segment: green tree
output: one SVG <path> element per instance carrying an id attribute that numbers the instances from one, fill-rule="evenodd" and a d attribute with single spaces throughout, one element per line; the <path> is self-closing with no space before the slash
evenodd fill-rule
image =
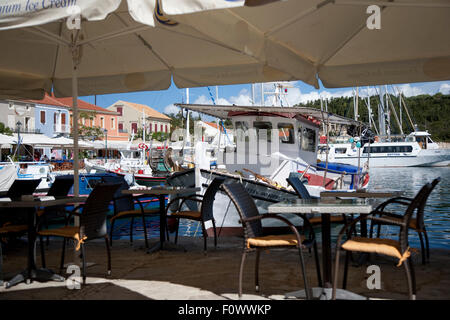
<path id="1" fill-rule="evenodd" d="M 13 131 L 8 127 L 5 126 L 4 123 L 0 122 L 0 133 L 6 135 L 11 136 L 13 135 Z"/>

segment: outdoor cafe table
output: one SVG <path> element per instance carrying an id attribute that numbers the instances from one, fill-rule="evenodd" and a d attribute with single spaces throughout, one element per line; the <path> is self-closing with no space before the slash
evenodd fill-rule
<path id="1" fill-rule="evenodd" d="M 36 209 L 41 208 L 54 206 L 67 205 L 73 203 L 77 203 L 84 202 L 86 199 L 82 197 L 35 197 L 34 200 L 12 200 L 8 198 L 0 198 L 0 216 L 2 213 L 2 208 L 19 209 L 27 215 L 28 227 L 28 242 L 27 269 L 13 277 L 10 281 L 5 283 L 5 287 L 8 288 L 24 281 L 29 282 L 33 280 L 42 281 L 54 280 L 55 281 L 65 281 L 64 277 L 54 274 L 50 269 L 38 269 L 36 266 L 36 262 L 35 245 L 37 236 Z"/>
<path id="2" fill-rule="evenodd" d="M 332 268 L 331 245 L 331 228 L 330 215 L 355 214 L 369 214 L 372 210 L 372 205 L 367 203 L 363 200 L 359 199 L 298 199 L 282 202 L 268 206 L 268 213 L 318 214 L 321 214 L 322 220 L 322 256 L 324 288 L 313 288 L 313 297 L 323 299 L 330 299 L 331 295 L 332 281 Z M 365 298 L 345 290 L 339 290 L 337 293 L 337 298 L 358 299 L 363 299 Z M 304 290 L 287 294 L 285 295 L 289 296 L 305 297 Z"/>
<path id="3" fill-rule="evenodd" d="M 160 221 L 160 241 L 154 246 L 148 250 L 148 254 L 157 250 L 163 250 L 164 248 L 166 223 L 166 215 L 165 200 L 168 195 L 175 195 L 180 194 L 193 193 L 201 190 L 201 188 L 192 188 L 194 187 L 186 188 L 181 187 L 159 186 L 143 188 L 123 190 L 122 192 L 123 194 L 144 195 L 153 195 L 159 197 Z"/>

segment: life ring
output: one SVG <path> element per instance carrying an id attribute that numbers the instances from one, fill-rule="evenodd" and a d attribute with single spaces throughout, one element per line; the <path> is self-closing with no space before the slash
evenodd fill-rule
<path id="1" fill-rule="evenodd" d="M 143 149 L 148 150 L 148 146 L 144 143 L 140 143 L 138 146 L 139 149 Z"/>

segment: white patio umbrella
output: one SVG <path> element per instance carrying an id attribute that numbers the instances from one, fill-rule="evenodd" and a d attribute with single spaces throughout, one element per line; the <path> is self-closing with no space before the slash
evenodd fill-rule
<path id="1" fill-rule="evenodd" d="M 277 72 L 281 70 L 317 87 L 319 78 L 325 87 L 346 87 L 350 86 L 437 81 L 450 79 L 450 0 L 356 0 L 321 0 L 279 1 L 263 6 L 253 7 L 236 7 L 223 10 L 214 10 L 201 13 L 204 8 L 193 6 L 189 8 L 176 5 L 177 0 L 165 0 L 162 5 L 164 11 L 171 20 L 191 26 L 206 35 L 240 52 L 250 52 L 258 59 L 268 62 L 270 67 L 277 66 Z M 188 85 L 175 74 L 174 81 L 178 86 Z M 214 81 L 205 74 L 205 78 L 196 78 L 198 82 Z M 188 13 L 200 12 L 193 18 Z"/>
<path id="2" fill-rule="evenodd" d="M 202 34 L 190 26 L 171 21 L 165 17 L 160 7 L 160 1 L 150 0 L 109 0 L 47 1 L 32 2 L 25 0 L 8 0 L 0 3 L 0 42 L 2 46 L 0 53 L 0 98 L 24 98 L 41 99 L 45 92 L 53 92 L 58 97 L 73 96 L 74 170 L 74 193 L 78 192 L 78 114 L 77 97 L 81 95 L 104 94 L 108 93 L 167 89 L 171 83 L 171 75 L 180 70 L 189 69 L 200 72 L 208 68 L 212 71 L 223 70 L 229 72 L 218 78 L 220 83 L 248 82 L 277 80 L 281 73 L 284 80 L 293 79 L 291 75 L 279 72 L 276 78 L 261 74 L 266 64 L 249 55 L 245 55 Z M 245 1 L 232 1 L 218 0 L 212 7 L 210 1 L 206 1 L 204 9 L 233 7 L 243 5 Z M 180 0 L 177 5 L 190 9 L 192 4 L 198 10 L 198 4 L 185 0 Z M 202 86 L 211 83 L 197 83 L 192 85 Z M 253 1 L 257 4 L 269 2 L 263 1 Z"/>

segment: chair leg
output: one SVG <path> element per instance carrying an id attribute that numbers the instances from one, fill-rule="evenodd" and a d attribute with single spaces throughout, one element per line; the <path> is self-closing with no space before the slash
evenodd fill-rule
<path id="1" fill-rule="evenodd" d="M 145 219 L 145 215 L 143 213 L 142 218 L 143 227 L 144 231 L 145 243 L 146 248 L 149 248 L 147 236 L 147 231 Z"/>
<path id="2" fill-rule="evenodd" d="M 238 295 L 240 299 L 242 296 L 242 280 L 244 267 L 246 255 L 247 253 L 245 249 L 244 249 L 241 260 L 239 275 L 238 290 Z"/>
<path id="3" fill-rule="evenodd" d="M 205 226 L 203 219 L 201 222 L 202 228 L 202 233 L 204 241 L 204 252 L 206 255 L 207 249 L 207 234 Z"/>
<path id="4" fill-rule="evenodd" d="M 424 233 L 426 249 L 427 262 L 429 262 L 430 257 L 430 253 L 429 242 L 427 232 L 425 228 L 424 226 L 422 232 Z"/>
<path id="5" fill-rule="evenodd" d="M 110 231 L 110 238 L 109 236 L 110 245 L 112 248 L 113 232 L 114 227 L 115 219 L 113 219 L 111 220 Z"/>
<path id="6" fill-rule="evenodd" d="M 418 233 L 420 241 L 421 249 L 422 264 L 425 265 L 426 263 L 426 257 L 425 257 L 426 255 L 424 243 L 422 234 L 419 230 Z"/>
<path id="7" fill-rule="evenodd" d="M 321 274 L 319 258 L 317 246 L 317 242 L 315 240 L 313 246 L 315 261 L 316 266 L 316 270 L 318 281 L 318 286 L 321 287 L 322 287 L 322 283 Z"/>
<path id="8" fill-rule="evenodd" d="M 45 269 L 46 268 L 45 253 L 43 237 L 42 236 L 38 237 L 40 238 L 40 245 L 41 257 L 41 261 L 42 267 Z"/>
<path id="9" fill-rule="evenodd" d="M 311 299 L 311 294 L 307 279 L 306 271 L 303 254 L 302 249 L 300 244 L 298 248 L 300 259 L 300 263 L 301 265 L 304 282 L 305 289 L 306 295 L 306 299 L 309 300 Z"/>
<path id="10" fill-rule="evenodd" d="M 134 217 L 131 218 L 130 229 L 130 243 L 133 244 L 133 231 L 134 221 Z"/>
<path id="11" fill-rule="evenodd" d="M 81 244 L 82 260 L 82 273 L 83 285 L 87 284 L 86 283 L 86 259 L 85 248 L 85 244 L 83 243 Z"/>
<path id="12" fill-rule="evenodd" d="M 407 260 L 403 262 L 407 278 L 408 291 L 409 299 L 411 300 L 415 300 L 416 298 L 416 288 L 415 277 L 411 259 L 407 259 Z"/>
<path id="13" fill-rule="evenodd" d="M 2 244 L 0 241 L 0 286 L 3 285 L 3 261 L 2 248 Z"/>
<path id="14" fill-rule="evenodd" d="M 62 255 L 61 254 L 60 269 L 60 274 L 64 273 L 63 272 L 64 264 L 65 255 L 66 241 L 67 241 L 66 238 L 63 238 Z"/>
<path id="15" fill-rule="evenodd" d="M 259 292 L 259 270 L 260 254 L 260 250 L 258 249 L 256 249 L 256 253 L 255 268 L 255 291 L 258 292 Z"/>
<path id="16" fill-rule="evenodd" d="M 213 218 L 212 220 L 214 235 L 214 245 L 216 249 L 217 247 L 217 235 L 215 221 Z"/>
<path id="17" fill-rule="evenodd" d="M 175 220 L 177 221 L 176 224 L 176 231 L 174 243 L 177 244 L 178 237 L 179 227 L 179 223 L 180 219 L 178 218 Z"/>
<path id="18" fill-rule="evenodd" d="M 105 236 L 105 241 L 107 253 L 107 276 L 110 276 L 112 271 L 111 264 L 111 255 L 109 243 L 108 236 Z"/>
<path id="19" fill-rule="evenodd" d="M 345 254 L 346 254 L 345 259 L 344 269 L 343 282 L 343 289 L 346 289 L 347 282 L 348 270 L 349 263 L 350 251 L 346 251 Z"/>

